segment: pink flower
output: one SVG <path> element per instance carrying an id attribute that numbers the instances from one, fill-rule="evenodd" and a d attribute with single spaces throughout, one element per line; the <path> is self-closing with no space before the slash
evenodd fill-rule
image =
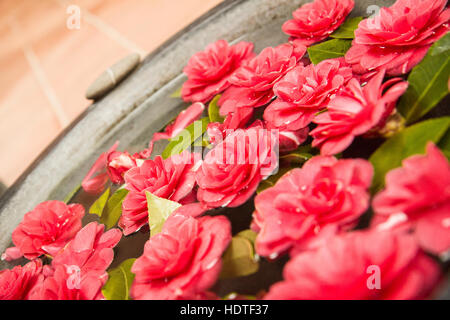
<path id="1" fill-rule="evenodd" d="M 304 128 L 294 131 L 284 129 L 280 129 L 275 127 L 270 123 L 261 121 L 262 120 L 256 119 L 248 128 L 255 127 L 268 130 L 273 132 L 277 136 L 278 140 L 278 146 L 279 152 L 283 153 L 287 152 L 292 151 L 298 148 L 308 137 L 309 128 Z M 247 108 L 242 108 L 239 110 L 243 110 Z"/>
<path id="2" fill-rule="evenodd" d="M 95 222 L 91 222 L 78 232 L 74 239 L 62 250 L 56 255 L 51 265 L 46 267 L 42 276 L 31 292 L 30 299 L 37 300 L 94 300 L 103 299 L 101 289 L 108 279 L 107 269 L 113 260 L 114 254 L 113 249 L 121 239 L 122 234 L 119 229 L 114 229 L 104 232 L 104 225 Z"/>
<path id="3" fill-rule="evenodd" d="M 124 180 L 123 175 L 130 169 L 137 166 L 136 157 L 131 155 L 128 152 L 112 151 L 107 154 L 106 166 L 108 175 L 110 180 L 115 184 L 124 184 Z"/>
<path id="4" fill-rule="evenodd" d="M 217 145 L 206 155 L 202 164 L 196 174 L 196 179 L 199 186 L 197 196 L 199 200 L 212 208 L 221 206 L 236 207 L 244 203 L 252 196 L 261 180 L 271 174 L 276 169 L 278 162 L 277 155 L 277 137 L 269 131 L 260 127 L 254 127 L 246 130 L 239 129 L 229 134 L 222 142 Z"/>
<path id="5" fill-rule="evenodd" d="M 143 300 L 190 299 L 201 298 L 204 294 L 216 281 L 221 268 L 221 256 L 231 240 L 231 226 L 228 220 L 223 216 L 195 218 L 179 214 L 173 214 L 166 221 L 161 232 L 152 237 L 146 242 L 143 255 L 137 259 L 132 268 L 132 272 L 136 274 L 131 290 L 132 298 Z"/>
<path id="6" fill-rule="evenodd" d="M 51 276 L 45 277 L 41 277 L 39 281 L 31 291 L 29 295 L 29 300 L 100 300 L 104 298 L 101 292 L 101 289 L 107 280 L 107 273 L 105 273 L 103 278 L 99 278 L 99 276 L 96 272 L 90 273 L 91 272 L 84 273 L 79 271 L 76 266 L 57 265 Z"/>
<path id="7" fill-rule="evenodd" d="M 62 250 L 57 254 L 52 262 L 52 266 L 55 268 L 59 265 L 72 266 L 78 266 L 81 272 L 98 272 L 102 277 L 113 260 L 114 254 L 113 249 L 118 243 L 122 236 L 122 232 L 118 229 L 112 229 L 105 232 L 104 231 L 105 226 L 96 222 L 91 222 L 81 229 L 72 241 Z"/>
<path id="8" fill-rule="evenodd" d="M 297 300 L 312 299 L 316 300 L 333 299 L 348 300 L 359 299 L 422 299 L 428 297 L 440 278 L 440 268 L 435 262 L 420 250 L 413 238 L 405 234 L 396 234 L 385 232 L 354 232 L 331 238 L 319 249 L 306 252 L 299 254 L 289 261 L 283 272 L 285 280 L 272 286 L 264 299 L 273 300 L 284 299 Z"/>
<path id="9" fill-rule="evenodd" d="M 345 61 L 342 59 L 335 59 L 325 60 L 316 65 L 311 64 L 305 67 L 300 65 L 287 73 L 285 77 L 274 86 L 274 93 L 279 98 L 269 105 L 264 112 L 264 119 L 274 127 L 279 128 L 285 128 L 289 130 L 294 131 L 304 128 L 311 122 L 315 114 L 326 107 L 331 97 L 347 83 L 352 77 L 352 69 L 346 65 Z"/>
<path id="10" fill-rule="evenodd" d="M 126 151 L 122 152 L 118 151 L 111 151 L 107 153 L 106 160 L 106 171 L 108 176 L 112 183 L 117 184 L 124 184 L 124 176 L 127 171 L 137 166 L 139 161 L 144 159 L 149 158 L 152 152 L 154 140 L 149 142 L 149 147 L 131 155 Z"/>
<path id="11" fill-rule="evenodd" d="M 199 202 L 195 202 L 187 204 L 186 204 L 179 207 L 171 214 L 180 214 L 193 217 L 198 217 L 202 215 L 209 209 L 208 206 L 203 203 Z"/>
<path id="12" fill-rule="evenodd" d="M 10 261 L 18 259 L 23 257 L 23 255 L 19 248 L 17 247 L 9 247 L 11 248 L 7 248 L 3 254 L 1 256 L 1 260 L 8 261 Z"/>
<path id="13" fill-rule="evenodd" d="M 82 227 L 81 221 L 85 213 L 83 206 L 76 204 L 66 204 L 60 201 L 46 201 L 36 206 L 34 210 L 26 213 L 22 221 L 12 234 L 12 239 L 14 244 L 20 251 L 20 255 L 15 255 L 15 259 L 22 255 L 31 260 L 45 254 L 53 256 L 69 242 Z M 7 252 L 3 259 L 10 260 Z"/>
<path id="14" fill-rule="evenodd" d="M 123 176 L 126 171 L 133 167 L 135 167 L 138 159 L 144 159 L 150 157 L 153 147 L 153 141 L 150 142 L 149 147 L 131 156 L 128 152 L 125 152 L 116 151 L 119 144 L 119 140 L 106 152 L 101 154 L 95 162 L 82 182 L 82 186 L 84 191 L 91 194 L 100 194 L 105 189 L 106 183 L 110 180 L 115 184 L 123 184 L 124 181 Z"/>
<path id="15" fill-rule="evenodd" d="M 294 19 L 286 21 L 282 26 L 282 30 L 297 42 L 307 46 L 325 39 L 339 27 L 344 21 L 347 16 L 352 10 L 354 6 L 353 0 L 316 0 L 312 2 L 305 4 L 293 12 Z"/>
<path id="16" fill-rule="evenodd" d="M 294 131 L 291 131 L 287 130 L 279 131 L 279 148 L 280 152 L 287 152 L 295 150 L 305 141 L 308 137 L 309 128 L 308 127 Z M 271 126 L 267 126 L 268 129 L 273 129 L 269 127 Z"/>
<path id="17" fill-rule="evenodd" d="M 287 152 L 292 151 L 298 148 L 308 137 L 309 128 L 303 128 L 299 130 L 293 131 L 287 130 L 285 129 L 281 130 L 277 128 L 272 127 L 270 123 L 264 122 L 262 120 L 256 119 L 247 129 L 253 128 L 257 128 L 264 129 L 271 131 L 275 135 L 278 140 L 278 146 L 279 152 L 283 153 Z"/>
<path id="18" fill-rule="evenodd" d="M 4 270 L 0 271 L 0 300 L 23 300 L 28 299 L 29 293 L 36 283 L 37 282 L 42 270 L 42 264 L 41 260 L 37 259 L 28 263 L 23 267 L 19 265 L 15 267 L 11 270 Z"/>
<path id="19" fill-rule="evenodd" d="M 372 165 L 367 161 L 362 159 L 352 159 L 338 160 L 332 157 L 317 156 L 306 162 L 302 169 L 294 169 L 285 174 L 274 186 L 258 194 L 255 199 L 255 205 L 254 222 L 260 231 L 256 240 L 256 252 L 262 256 L 277 256 L 293 247 L 306 248 L 309 242 L 326 234 L 323 230 L 329 228 L 330 226 L 345 230 L 353 227 L 358 218 L 366 211 L 369 205 L 369 196 L 367 189 L 370 185 L 373 173 Z"/>
<path id="20" fill-rule="evenodd" d="M 128 235 L 135 232 L 148 223 L 148 213 L 146 196 L 145 192 L 147 191 L 159 197 L 165 198 L 174 201 L 184 203 L 183 200 L 187 201 L 191 201 L 195 182 L 195 173 L 193 170 L 198 160 L 196 155 L 186 151 L 179 155 L 175 155 L 167 159 L 163 160 L 161 156 L 157 156 L 154 160 L 145 160 L 141 166 L 133 168 L 125 174 L 126 189 L 130 191 L 125 198 L 122 205 L 123 209 L 122 215 L 119 221 L 119 225 L 123 230 L 124 234 Z"/>
<path id="21" fill-rule="evenodd" d="M 207 129 L 207 133 L 211 143 L 213 144 L 217 144 L 221 142 L 226 138 L 227 134 L 231 133 L 237 129 L 243 129 L 251 119 L 253 116 L 253 108 L 240 108 L 233 112 L 227 115 L 223 123 L 215 122 L 209 123 Z"/>
<path id="22" fill-rule="evenodd" d="M 92 166 L 88 173 L 82 181 L 81 185 L 84 191 L 94 195 L 99 194 L 104 190 L 105 186 L 108 181 L 108 174 L 106 171 L 108 153 L 109 154 L 117 149 L 119 143 L 118 141 L 106 152 L 102 153 Z"/>
<path id="23" fill-rule="evenodd" d="M 182 111 L 177 117 L 174 122 L 166 127 L 164 132 L 158 132 L 153 135 L 152 143 L 153 142 L 163 139 L 168 139 L 173 138 L 179 134 L 183 130 L 195 121 L 200 118 L 206 106 L 202 103 L 197 102 L 193 104 L 186 109 Z"/>
<path id="24" fill-rule="evenodd" d="M 436 254 L 440 254 L 450 250 L 450 166 L 445 156 L 430 142 L 427 146 L 427 154 L 411 156 L 403 161 L 403 166 L 389 172 L 386 176 L 386 188 L 375 196 L 373 203 L 373 207 L 376 214 L 374 224 L 378 229 L 406 228 L 415 230 L 415 235 L 422 248 Z"/>
<path id="25" fill-rule="evenodd" d="M 188 80 L 184 83 L 181 92 L 183 100 L 194 102 L 207 102 L 230 86 L 229 78 L 237 68 L 241 66 L 243 62 L 254 56 L 253 49 L 253 44 L 248 42 L 241 42 L 235 45 L 231 46 L 224 40 L 220 40 L 207 46 L 206 51 L 199 52 L 192 56 L 187 65 L 183 71 L 188 76 Z"/>
<path id="26" fill-rule="evenodd" d="M 352 79 L 345 88 L 338 93 L 328 104 L 328 111 L 320 114 L 316 116 L 313 122 L 319 125 L 310 134 L 314 139 L 312 146 L 321 148 L 321 154 L 326 155 L 331 155 L 336 154 L 344 150 L 353 142 L 354 138 L 367 132 L 377 126 L 381 125 L 393 111 L 397 100 L 406 90 L 408 83 L 398 78 L 392 79 L 383 84 L 384 71 L 380 71 L 375 77 L 370 80 L 366 86 L 362 87 L 356 79 Z M 385 92 L 388 87 L 390 88 Z"/>
<path id="27" fill-rule="evenodd" d="M 302 46 L 296 47 L 290 44 L 283 44 L 274 48 L 270 47 L 266 48 L 257 56 L 250 60 L 237 70 L 229 80 L 233 86 L 226 90 L 219 100 L 220 110 L 220 114 L 223 116 L 236 111 L 236 109 L 246 107 L 260 107 L 270 102 L 274 96 L 273 87 L 284 75 L 296 66 L 297 62 L 306 51 L 306 47 Z"/>
<path id="28" fill-rule="evenodd" d="M 361 73 L 371 72 L 375 70 L 387 69 L 387 74 L 393 76 L 407 73 L 417 64 L 421 61 L 426 54 L 430 46 L 446 33 L 449 29 L 450 9 L 445 9 L 447 0 L 397 0 L 395 4 L 388 8 L 381 8 L 380 12 L 375 17 L 363 20 L 355 32 L 355 38 L 352 46 L 345 56 L 346 61 L 353 65 L 354 72 Z"/>

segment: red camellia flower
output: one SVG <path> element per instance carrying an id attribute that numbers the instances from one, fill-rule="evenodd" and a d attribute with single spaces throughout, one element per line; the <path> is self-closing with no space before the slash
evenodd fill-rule
<path id="1" fill-rule="evenodd" d="M 256 250 L 259 255 L 275 257 L 294 247 L 306 247 L 310 241 L 322 235 L 322 229 L 331 226 L 347 229 L 353 226 L 359 217 L 365 212 L 369 205 L 369 196 L 367 189 L 370 185 L 373 173 L 372 165 L 367 161 L 362 159 L 352 159 L 338 160 L 333 157 L 317 156 L 306 162 L 302 168 L 293 169 L 284 175 L 273 187 L 263 191 L 255 199 L 255 206 L 254 221 L 260 230 L 256 240 Z"/>
<path id="2" fill-rule="evenodd" d="M 148 213 L 146 195 L 146 191 L 163 198 L 182 203 L 186 203 L 195 200 L 193 196 L 193 189 L 195 185 L 195 173 L 193 170 L 199 158 L 195 155 L 186 151 L 179 155 L 175 155 L 165 160 L 159 155 L 153 160 L 145 160 L 141 166 L 133 168 L 125 174 L 126 189 L 130 191 L 125 198 L 122 206 L 123 210 L 122 215 L 119 221 L 119 225 L 123 230 L 124 234 L 128 235 L 135 232 L 148 223 Z"/>
<path id="3" fill-rule="evenodd" d="M 307 66 L 300 65 L 287 73 L 285 77 L 274 86 L 274 90 L 275 94 L 278 98 L 266 108 L 264 115 L 264 119 L 274 127 L 282 129 L 283 128 L 294 131 L 304 128 L 311 122 L 317 112 L 325 108 L 330 98 L 352 78 L 352 69 L 348 66 L 342 58 L 336 59 L 325 60 L 316 65 L 311 64 Z"/>
<path id="4" fill-rule="evenodd" d="M 133 167 L 137 166 L 136 157 L 131 155 L 128 152 L 112 151 L 107 154 L 107 161 L 106 159 L 107 167 L 107 172 L 110 179 L 114 184 L 121 184 L 125 182 L 123 177 L 126 172 Z"/>
<path id="5" fill-rule="evenodd" d="M 153 148 L 155 142 L 164 139 L 170 139 L 175 137 L 179 134 L 190 125 L 194 122 L 200 118 L 206 106 L 202 103 L 198 102 L 193 104 L 184 110 L 180 112 L 176 119 L 171 124 L 167 125 L 163 132 L 158 132 L 154 133 L 152 139 L 149 144 L 148 148 L 141 152 L 135 155 L 134 158 L 139 159 L 149 158 L 152 152 Z M 121 172 L 123 178 L 123 173 L 127 171 L 122 170 Z M 112 181 L 112 178 L 110 173 L 110 177 Z"/>
<path id="6" fill-rule="evenodd" d="M 17 266 L 10 270 L 4 270 L 0 271 L 0 300 L 23 300 L 28 298 L 30 291 L 34 286 L 38 280 L 42 270 L 42 264 L 41 260 L 37 259 L 28 263 L 24 266 Z"/>
<path id="7" fill-rule="evenodd" d="M 114 254 L 113 249 L 118 243 L 122 236 L 122 232 L 116 228 L 104 232 L 105 225 L 95 222 L 91 222 L 80 230 L 72 241 L 70 241 L 68 245 L 56 255 L 52 262 L 52 266 L 56 268 L 57 265 L 78 266 L 81 272 L 97 272 L 102 276 L 113 260 Z"/>
<path id="8" fill-rule="evenodd" d="M 241 129 L 245 128 L 247 124 L 251 119 L 253 115 L 253 108 L 240 108 L 233 112 L 227 115 L 223 123 L 215 122 L 209 123 L 207 129 L 207 133 L 211 143 L 216 145 L 224 140 L 228 133 L 231 133 L 237 129 Z"/>
<path id="9" fill-rule="evenodd" d="M 104 232 L 105 226 L 96 222 L 92 222 L 79 231 L 73 240 L 61 251 L 56 256 L 52 262 L 51 266 L 46 266 L 44 274 L 30 293 L 30 299 L 37 300 L 94 300 L 103 299 L 101 289 L 108 279 L 107 269 L 113 260 L 114 254 L 113 249 L 121 239 L 122 234 L 119 229 L 114 229 Z"/>
<path id="10" fill-rule="evenodd" d="M 239 108 L 259 107 L 269 103 L 274 96 L 273 87 L 285 74 L 296 66 L 298 60 L 303 56 L 306 51 L 306 47 L 302 46 L 296 47 L 290 44 L 283 44 L 274 48 L 270 47 L 266 48 L 257 56 L 246 63 L 234 73 L 229 80 L 233 86 L 227 89 L 221 97 L 218 103 L 220 107 L 220 113 L 223 117 Z"/>
<path id="11" fill-rule="evenodd" d="M 104 190 L 105 186 L 108 181 L 108 172 L 106 171 L 108 155 L 115 151 L 119 144 L 118 140 L 107 152 L 102 153 L 99 157 L 94 163 L 87 174 L 83 179 L 81 185 L 84 191 L 90 194 L 95 194 L 93 195 L 100 194 Z"/>
<path id="12" fill-rule="evenodd" d="M 320 147 L 322 155 L 331 155 L 336 154 L 346 149 L 352 142 L 356 136 L 364 134 L 375 127 L 382 126 L 395 107 L 396 101 L 407 89 L 408 83 L 398 78 L 392 79 L 383 84 L 382 83 L 385 73 L 382 71 L 370 80 L 366 86 L 362 87 L 356 79 L 352 79 L 345 88 L 338 92 L 335 97 L 330 100 L 327 107 L 327 111 L 316 116 L 313 121 L 319 126 L 309 134 L 314 138 L 313 147 Z"/>
<path id="13" fill-rule="evenodd" d="M 107 280 L 107 273 L 100 279 L 98 273 L 94 272 L 90 273 L 81 273 L 77 266 L 73 266 L 57 265 L 51 276 L 44 278 L 42 277 L 38 283 L 31 291 L 29 295 L 29 300 L 99 300 L 104 298 L 101 292 L 101 289 Z"/>
<path id="14" fill-rule="evenodd" d="M 224 140 L 227 136 L 227 135 L 232 133 L 237 129 L 245 128 L 245 124 L 247 124 L 253 114 L 253 108 L 241 108 L 228 115 L 223 123 L 215 122 L 208 124 L 207 131 L 209 139 L 212 144 L 218 144 Z M 271 123 L 263 122 L 261 120 L 257 120 L 246 128 L 256 127 L 265 128 L 269 130 L 278 130 L 279 146 L 279 152 L 285 152 L 295 150 L 307 139 L 309 130 L 308 128 L 304 128 L 295 131 L 283 130 L 281 131 L 277 128 L 271 126 Z"/>
<path id="15" fill-rule="evenodd" d="M 35 259 L 41 255 L 46 254 L 53 256 L 69 242 L 82 227 L 81 221 L 85 212 L 83 206 L 76 204 L 66 204 L 60 201 L 46 201 L 36 206 L 35 209 L 25 214 L 24 218 L 17 228 L 13 231 L 12 238 L 14 244 L 20 251 L 21 255 L 28 259 Z M 9 260 L 7 255 L 1 258 Z"/>
<path id="16" fill-rule="evenodd" d="M 272 130 L 278 140 L 278 148 L 279 152 L 283 153 L 287 152 L 292 151 L 298 148 L 308 137 L 309 128 L 303 128 L 299 130 L 293 131 L 288 130 L 284 129 L 281 130 L 272 126 L 271 123 L 265 122 L 258 119 L 251 124 L 247 129 L 252 128 L 257 128 L 269 130 Z M 224 133 L 224 137 L 226 137 L 227 130 Z M 244 110 L 247 108 L 242 108 L 238 110 Z M 210 134 L 209 130 L 207 134 Z"/>
<path id="17" fill-rule="evenodd" d="M 422 248 L 436 254 L 441 254 L 450 250 L 450 166 L 445 156 L 430 142 L 427 147 L 427 155 L 414 155 L 404 160 L 402 167 L 390 171 L 386 176 L 386 188 L 374 198 L 373 207 L 376 214 L 373 225 L 380 229 L 389 229 L 393 228 L 400 229 L 406 228 L 415 230 L 415 235 Z"/>
<path id="18" fill-rule="evenodd" d="M 287 130 L 279 131 L 279 148 L 280 152 L 287 152 L 295 150 L 305 141 L 308 137 L 309 128 L 308 127 L 294 131 L 291 131 Z M 268 129 L 270 129 L 270 126 L 267 126 Z"/>
<path id="19" fill-rule="evenodd" d="M 145 245 L 144 252 L 142 256 L 136 260 L 131 270 L 136 276 L 132 286 L 131 293 L 135 299 L 150 300 L 183 299 L 197 299 L 205 296 L 205 292 L 216 282 L 221 266 L 221 256 L 231 240 L 231 226 L 228 220 L 223 216 L 195 218 L 174 213 L 166 221 L 161 232 L 151 237 Z"/>
<path id="20" fill-rule="evenodd" d="M 435 42 L 449 30 L 450 9 L 446 9 L 447 0 L 397 0 L 395 4 L 388 8 L 382 8 L 376 16 L 362 21 L 355 32 L 355 36 L 352 46 L 345 56 L 346 61 L 353 65 L 354 72 L 361 73 L 371 72 L 375 70 L 387 69 L 387 75 L 399 75 L 407 73 L 422 60 L 431 45 Z"/>
<path id="21" fill-rule="evenodd" d="M 196 178 L 199 188 L 197 195 L 198 200 L 212 208 L 221 206 L 236 207 L 244 203 L 252 196 L 261 180 L 269 175 L 276 169 L 278 164 L 277 153 L 277 136 L 270 131 L 259 127 L 253 127 L 246 130 L 237 130 L 227 136 L 222 142 L 217 145 L 206 155 L 202 164 L 196 174 Z"/>
<path id="22" fill-rule="evenodd" d="M 440 268 L 434 261 L 421 251 L 412 237 L 405 234 L 396 234 L 385 232 L 354 232 L 331 238 L 319 249 L 306 252 L 299 254 L 289 261 L 283 272 L 285 280 L 272 286 L 265 299 L 315 300 L 338 299 L 344 300 L 361 299 L 422 299 L 428 297 L 440 278 Z"/>
<path id="23" fill-rule="evenodd" d="M 116 141 L 114 145 L 106 152 L 102 153 L 94 163 L 86 176 L 83 180 L 81 185 L 84 191 L 91 194 L 100 194 L 104 189 L 109 178 L 114 184 L 123 184 L 124 181 L 123 176 L 126 171 L 137 165 L 137 159 L 144 159 L 150 157 L 153 147 L 153 141 L 150 142 L 149 147 L 131 156 L 128 152 L 125 152 L 116 151 L 120 141 Z"/>
<path id="24" fill-rule="evenodd" d="M 293 19 L 285 22 L 282 27 L 282 30 L 298 43 L 308 46 L 314 43 L 324 40 L 342 24 L 347 16 L 352 10 L 354 6 L 353 0 L 316 0 L 302 6 L 293 12 Z"/>
<path id="25" fill-rule="evenodd" d="M 254 57 L 253 48 L 253 44 L 248 42 L 241 42 L 235 45 L 231 46 L 223 39 L 211 44 L 204 51 L 199 52 L 192 56 L 187 65 L 183 71 L 189 78 L 183 85 L 181 93 L 183 100 L 194 102 L 207 102 L 230 86 L 229 78 L 238 67 L 248 59 Z"/>

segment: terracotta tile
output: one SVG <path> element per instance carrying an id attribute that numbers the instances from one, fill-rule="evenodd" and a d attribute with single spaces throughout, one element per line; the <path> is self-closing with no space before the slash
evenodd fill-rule
<path id="1" fill-rule="evenodd" d="M 48 101 L 42 92 L 37 82 L 32 74 L 28 73 L 15 83 L 13 87 L 1 96 L 0 101 L 0 179 L 7 185 L 11 185 L 41 152 L 57 135 L 61 129 L 56 118 L 50 109 Z M 16 60 L 20 60 L 20 56 L 16 56 Z"/>
<path id="2" fill-rule="evenodd" d="M 106 0 L 108 1 L 102 0 L 75 0 L 71 1 L 67 0 L 54 0 L 56 1 L 60 1 L 64 7 L 65 6 L 72 4 L 77 5 L 83 8 L 85 8 L 89 10 L 95 10 L 99 8 L 99 7 L 103 7 L 113 5 L 118 2 L 123 2 L 123 0 Z M 152 1 L 154 0 L 150 0 L 148 1 Z"/>
<path id="3" fill-rule="evenodd" d="M 83 111 L 91 103 L 84 98 L 86 89 L 95 78 L 112 64 L 130 52 L 128 51 L 96 29 L 83 22 L 79 30 L 69 30 L 65 26 L 54 29 L 48 36 L 46 42 L 34 42 L 33 47 L 50 82 L 56 92 L 61 103 L 69 118 L 73 119 Z"/>
<path id="4" fill-rule="evenodd" d="M 112 1 L 92 8 L 90 11 L 107 23 L 115 28 L 123 35 L 149 52 L 156 48 L 171 36 L 189 24 L 204 13 L 221 2 L 221 0 L 197 0 L 169 1 L 130 0 L 126 1 Z"/>
<path id="5" fill-rule="evenodd" d="M 30 72 L 29 66 L 21 50 L 6 56 L 0 56 L 0 68 L 2 76 L 0 78 L 0 115 L 4 116 L 8 116 L 11 112 L 19 112 L 21 107 L 18 103 L 3 104 L 4 99 L 10 94 L 10 92 L 17 88 L 18 84 L 23 77 Z"/>
<path id="6" fill-rule="evenodd" d="M 46 35 L 60 23 L 62 16 L 64 12 L 60 6 L 52 0 L 35 1 L 33 0 L 22 0 L 10 5 L 6 11 L 0 13 L 1 20 L 6 26 L 11 18 L 15 18 L 20 25 L 22 33 L 22 37 L 25 42 L 36 41 L 46 41 Z M 21 46 L 21 39 L 14 35 L 11 35 L 2 41 L 0 48 L 0 56 L 10 51 L 14 51 Z"/>
<path id="7" fill-rule="evenodd" d="M 12 50 L 7 53 L 6 52 L 0 53 L 0 101 L 2 100 L 3 96 L 15 86 L 17 81 L 19 81 L 26 73 L 30 71 L 29 66 L 23 55 L 22 47 L 18 46 L 14 51 Z M 0 40 L 10 36 L 11 32 L 10 28 L 6 24 L 4 28 L 0 27 Z M 4 47 L 4 42 L 0 42 L 0 51 L 3 45 Z M 2 111 L 0 108 L 0 112 Z"/>

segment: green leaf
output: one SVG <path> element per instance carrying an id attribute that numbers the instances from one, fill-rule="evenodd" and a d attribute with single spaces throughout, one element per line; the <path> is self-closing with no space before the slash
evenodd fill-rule
<path id="1" fill-rule="evenodd" d="M 329 59 L 343 57 L 348 50 L 351 46 L 352 40 L 337 39 L 333 39 L 310 47 L 308 49 L 309 56 L 314 65 L 319 63 L 324 60 Z"/>
<path id="2" fill-rule="evenodd" d="M 188 127 L 175 137 L 171 139 L 169 143 L 162 153 L 162 158 L 166 159 L 173 155 L 182 153 L 183 151 L 187 149 L 200 137 L 201 137 L 206 130 L 209 122 L 209 119 L 205 117 L 200 120 L 196 121 L 190 125 Z"/>
<path id="3" fill-rule="evenodd" d="M 254 251 L 254 246 L 252 242 L 248 239 L 242 236 L 236 235 L 238 236 L 233 237 L 230 244 L 226 250 L 222 257 L 222 268 L 220 278 L 224 279 L 238 277 L 246 276 L 254 273 L 258 271 L 259 267 L 258 259 Z"/>
<path id="4" fill-rule="evenodd" d="M 79 191 L 81 188 L 81 184 L 78 185 L 65 197 L 63 201 L 67 204 L 72 200 Z"/>
<path id="5" fill-rule="evenodd" d="M 450 50 L 450 33 L 448 33 L 444 36 L 432 46 L 432 50 L 430 52 L 431 56 L 433 56 L 438 55 L 447 51 Z"/>
<path id="6" fill-rule="evenodd" d="M 172 98 L 180 98 L 181 96 L 182 86 L 180 87 L 169 96 Z"/>
<path id="7" fill-rule="evenodd" d="M 203 135 L 196 140 L 195 141 L 193 144 L 194 147 L 208 147 L 210 146 L 209 137 L 206 132 Z"/>
<path id="8" fill-rule="evenodd" d="M 438 146 L 450 161 L 450 129 L 449 129 L 444 136 L 440 141 L 438 145 Z"/>
<path id="9" fill-rule="evenodd" d="M 262 180 L 258 186 L 257 190 L 257 194 L 258 194 L 267 189 L 274 186 L 276 183 L 284 174 L 292 169 L 294 169 L 290 167 L 283 167 L 278 170 L 277 174 L 271 176 L 264 180 Z"/>
<path id="10" fill-rule="evenodd" d="M 411 72 L 408 78 L 409 86 L 407 90 L 400 100 L 398 107 L 399 112 L 403 115 L 408 123 L 414 122 L 422 117 L 437 105 L 449 92 L 448 83 L 450 72 L 450 52 L 449 48 L 450 37 L 450 33 L 448 33 L 432 46 L 425 57 Z"/>
<path id="11" fill-rule="evenodd" d="M 106 188 L 108 189 L 93 203 L 89 209 L 89 213 L 91 214 L 95 214 L 101 217 L 104 209 L 106 205 L 107 201 L 109 197 L 110 192 L 110 188 Z"/>
<path id="12" fill-rule="evenodd" d="M 119 267 L 108 271 L 108 280 L 101 290 L 106 300 L 130 300 L 129 292 L 135 276 L 131 271 L 132 266 L 137 259 L 133 258 L 124 261 Z"/>
<path id="13" fill-rule="evenodd" d="M 256 241 L 257 233 L 250 229 L 247 229 L 240 232 L 235 236 L 240 237 L 247 239 L 248 240 L 254 245 L 255 241 Z"/>
<path id="14" fill-rule="evenodd" d="M 313 155 L 309 153 L 299 152 L 293 152 L 282 156 L 280 156 L 280 160 L 285 160 L 291 162 L 289 163 L 293 163 L 302 164 L 313 157 Z"/>
<path id="15" fill-rule="evenodd" d="M 148 209 L 148 216 L 149 220 L 150 232 L 151 236 L 161 232 L 163 226 L 168 217 L 178 208 L 182 205 L 178 203 L 167 199 L 158 197 L 147 191 L 146 192 L 147 203 Z"/>
<path id="16" fill-rule="evenodd" d="M 345 23 L 340 26 L 335 32 L 330 35 L 331 38 L 342 39 L 353 39 L 354 37 L 354 32 L 358 27 L 359 23 L 363 20 L 363 17 L 356 17 L 352 18 L 348 18 L 345 22 Z"/>
<path id="17" fill-rule="evenodd" d="M 373 192 L 380 190 L 384 185 L 384 179 L 387 172 L 402 165 L 402 160 L 415 154 L 423 154 L 427 143 L 431 141 L 438 145 L 448 130 L 450 125 L 450 117 L 442 117 L 421 122 L 412 126 L 408 127 L 383 143 L 372 155 L 369 159 L 373 165 L 375 172 L 372 187 Z"/>
<path id="18" fill-rule="evenodd" d="M 122 203 L 124 199 L 128 193 L 128 190 L 124 189 L 118 189 L 108 200 L 102 214 L 100 218 L 100 222 L 106 225 L 106 228 L 109 229 L 116 225 L 122 213 Z"/>
<path id="19" fill-rule="evenodd" d="M 220 111 L 218 104 L 217 104 L 221 96 L 222 95 L 216 95 L 209 104 L 208 109 L 209 121 L 212 122 L 218 122 L 223 123 L 224 119 L 224 118 L 220 116 L 219 109 Z"/>

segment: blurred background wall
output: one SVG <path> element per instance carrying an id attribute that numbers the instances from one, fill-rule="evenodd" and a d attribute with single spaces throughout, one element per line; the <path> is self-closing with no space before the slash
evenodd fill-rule
<path id="1" fill-rule="evenodd" d="M 156 48 L 175 33 L 218 4 L 222 0 L 14 0 L 0 0 L 0 181 L 7 186 L 11 185 L 48 144 L 91 103 L 84 97 L 87 87 L 104 70 L 121 58 L 132 52 L 138 52 L 143 57 Z M 77 25 L 77 13 L 80 18 Z"/>

